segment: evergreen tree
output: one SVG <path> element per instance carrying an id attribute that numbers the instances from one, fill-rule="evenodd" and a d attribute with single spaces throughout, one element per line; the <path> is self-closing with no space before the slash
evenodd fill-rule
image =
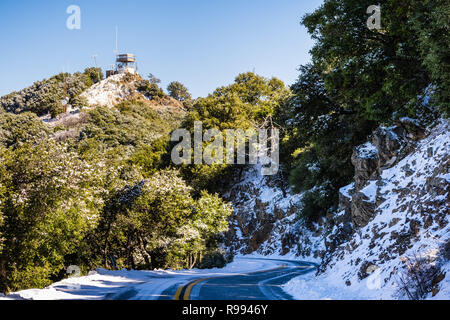
<path id="1" fill-rule="evenodd" d="M 169 84 L 167 88 L 169 95 L 173 98 L 181 102 L 183 102 L 191 100 L 191 96 L 187 88 L 181 83 L 177 81 L 174 81 Z"/>
<path id="2" fill-rule="evenodd" d="M 380 124 L 392 124 L 401 116 L 416 117 L 425 124 L 436 117 L 436 104 L 444 115 L 448 107 L 447 72 L 449 51 L 446 35 L 439 37 L 440 32 L 448 30 L 448 4 L 444 1 L 421 1 L 411 0 L 401 1 L 389 0 L 381 2 L 381 29 L 368 29 L 366 21 L 369 16 L 366 11 L 372 2 L 364 0 L 326 0 L 316 11 L 303 17 L 302 22 L 316 42 L 312 50 L 312 64 L 301 66 L 299 80 L 291 87 L 293 95 L 277 114 L 277 121 L 287 125 L 282 137 L 281 156 L 285 168 L 290 171 L 290 180 L 296 189 L 306 191 L 302 215 L 313 220 L 336 209 L 339 188 L 352 180 L 353 170 L 350 159 L 354 146 L 364 142 L 372 130 Z"/>
<path id="3" fill-rule="evenodd" d="M 161 80 L 155 76 L 151 73 L 148 75 L 149 81 L 152 84 L 159 85 L 157 84 L 161 83 Z"/>
<path id="4" fill-rule="evenodd" d="M 89 168 L 84 162 L 77 160 L 76 154 L 65 151 L 64 146 L 60 146 L 51 140 L 44 140 L 37 143 L 23 143 L 14 150 L 4 149 L 2 164 L 6 170 L 0 176 L 0 186 L 5 190 L 2 203 L 3 223 L 0 227 L 0 233 L 3 238 L 3 247 L 0 257 L 0 291 L 5 292 L 31 287 L 50 285 L 50 278 L 58 275 L 65 264 L 65 256 L 74 252 L 86 233 L 95 226 L 96 218 L 102 206 L 96 194 L 96 174 L 94 168 Z"/>

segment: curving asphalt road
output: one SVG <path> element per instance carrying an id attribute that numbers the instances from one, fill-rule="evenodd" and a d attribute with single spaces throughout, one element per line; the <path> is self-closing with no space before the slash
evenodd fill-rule
<path id="1" fill-rule="evenodd" d="M 292 278 L 315 270 L 316 265 L 308 262 L 300 262 L 288 260 L 279 260 L 271 259 L 280 263 L 280 267 L 272 269 L 242 274 L 221 276 L 195 279 L 177 288 L 173 287 L 163 292 L 161 299 L 166 299 L 171 296 L 176 300 L 293 300 L 292 296 L 284 292 L 281 286 L 286 283 Z"/>
<path id="2" fill-rule="evenodd" d="M 120 300 L 145 300 L 149 299 L 168 300 L 291 300 L 294 298 L 282 290 L 282 286 L 294 277 L 311 272 L 316 269 L 316 264 L 308 262 L 276 259 L 250 258 L 244 258 L 250 260 L 271 260 L 272 264 L 278 266 L 271 269 L 245 273 L 235 273 L 206 276 L 190 277 L 186 279 L 176 280 L 178 276 L 167 277 L 167 281 L 172 281 L 174 284 L 156 295 L 154 290 L 146 290 L 147 282 L 142 282 L 141 284 L 129 286 L 119 292 L 108 294 L 105 299 Z"/>

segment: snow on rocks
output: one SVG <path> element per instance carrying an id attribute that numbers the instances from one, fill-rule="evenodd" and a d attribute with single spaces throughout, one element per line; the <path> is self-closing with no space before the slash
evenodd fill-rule
<path id="1" fill-rule="evenodd" d="M 448 120 L 440 120 L 430 131 L 429 135 L 415 144 L 411 153 L 396 161 L 395 165 L 382 169 L 378 179 L 368 181 L 359 191 L 365 198 L 365 202 L 374 204 L 372 217 L 363 226 L 356 228 L 349 239 L 341 243 L 325 257 L 320 268 L 321 274 L 317 277 L 310 275 L 294 279 L 285 285 L 285 290 L 297 299 L 407 299 L 409 295 L 401 288 L 406 281 L 410 290 L 414 290 L 415 283 L 409 275 L 408 268 L 424 268 L 424 270 L 437 270 L 429 280 L 429 291 L 424 298 L 450 299 L 450 274 L 449 270 L 450 248 L 450 230 L 449 217 L 450 191 L 448 178 L 450 163 L 450 126 Z M 344 197 L 353 187 L 349 186 L 340 191 Z M 338 232 L 339 226 L 335 226 L 331 234 Z"/>
<path id="2" fill-rule="evenodd" d="M 356 148 L 356 152 L 358 153 L 358 157 L 365 159 L 374 157 L 378 155 L 378 151 L 376 147 L 370 142 L 366 142 L 366 143 Z"/>
<path id="3" fill-rule="evenodd" d="M 302 222 L 298 221 L 296 215 L 301 204 L 301 194 L 292 194 L 288 188 L 284 188 L 272 177 L 261 175 L 259 164 L 248 168 L 245 172 L 240 182 L 234 185 L 224 197 L 232 202 L 235 210 L 230 219 L 230 230 L 227 235 L 227 247 L 238 254 L 247 254 L 254 253 L 266 255 L 282 255 L 291 254 L 317 261 L 324 247 L 321 234 L 323 225 L 316 224 L 308 229 Z"/>
<path id="4" fill-rule="evenodd" d="M 160 298 L 162 293 L 169 288 L 173 286 L 179 286 L 200 277 L 207 277 L 220 276 L 232 274 L 240 274 L 276 268 L 280 266 L 283 262 L 267 259 L 258 259 L 258 257 L 248 258 L 237 257 L 234 261 L 223 268 L 182 270 L 155 270 L 151 271 L 133 270 L 122 270 L 114 271 L 102 269 L 98 269 L 90 272 L 87 276 L 77 277 L 73 277 L 57 282 L 43 289 L 34 289 L 24 290 L 10 294 L 6 296 L 0 296 L 0 300 L 8 299 L 27 300 L 96 300 L 120 298 L 127 292 L 133 292 L 132 300 L 154 300 Z"/>
<path id="5" fill-rule="evenodd" d="M 90 106 L 107 106 L 111 107 L 120 102 L 129 98 L 136 93 L 135 88 L 124 81 L 127 74 L 124 73 L 122 74 L 113 75 L 95 84 L 87 90 L 81 94 L 81 98 L 82 97 L 86 98 Z"/>

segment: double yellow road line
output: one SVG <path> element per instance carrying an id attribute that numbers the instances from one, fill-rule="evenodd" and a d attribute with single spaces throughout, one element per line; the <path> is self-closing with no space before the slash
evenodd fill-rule
<path id="1" fill-rule="evenodd" d="M 193 287 L 199 283 L 209 279 L 212 279 L 212 277 L 210 278 L 205 278 L 201 279 L 191 282 L 186 285 L 183 285 L 178 288 L 175 294 L 174 299 L 175 300 L 189 300 L 190 298 L 190 294 Z M 183 290 L 184 292 L 182 299 L 179 298 L 181 297 Z"/>
<path id="2" fill-rule="evenodd" d="M 173 300 L 190 300 L 190 295 L 193 287 L 199 283 L 210 279 L 217 278 L 232 276 L 238 275 L 240 274 L 234 274 L 236 275 L 231 274 L 231 275 L 212 277 L 204 278 L 192 281 L 186 284 L 179 287 L 176 292 Z M 282 266 L 272 269 L 258 271 L 246 274 L 249 275 L 264 272 L 274 271 L 280 269 L 284 268 L 288 265 L 284 264 Z"/>

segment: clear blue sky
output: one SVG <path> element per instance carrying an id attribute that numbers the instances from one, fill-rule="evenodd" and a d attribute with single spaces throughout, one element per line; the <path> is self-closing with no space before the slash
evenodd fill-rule
<path id="1" fill-rule="evenodd" d="M 231 83 L 237 74 L 247 71 L 253 71 L 266 77 L 275 76 L 291 85 L 298 76 L 297 66 L 310 60 L 309 51 L 313 43 L 303 26 L 298 22 L 305 13 L 311 12 L 321 4 L 321 0 L 102 0 L 0 0 L 0 96 L 30 85 L 35 81 L 47 78 L 62 71 L 75 72 L 94 65 L 93 54 L 98 54 L 97 63 L 104 69 L 114 62 L 115 25 L 119 26 L 119 51 L 137 54 L 139 71 L 143 76 L 152 73 L 162 80 L 164 89 L 170 81 L 177 80 L 185 84 L 194 96 L 205 96 L 217 87 Z M 67 7 L 74 4 L 81 8 L 81 30 L 70 30 L 66 28 L 66 21 L 69 16 L 66 12 Z"/>

